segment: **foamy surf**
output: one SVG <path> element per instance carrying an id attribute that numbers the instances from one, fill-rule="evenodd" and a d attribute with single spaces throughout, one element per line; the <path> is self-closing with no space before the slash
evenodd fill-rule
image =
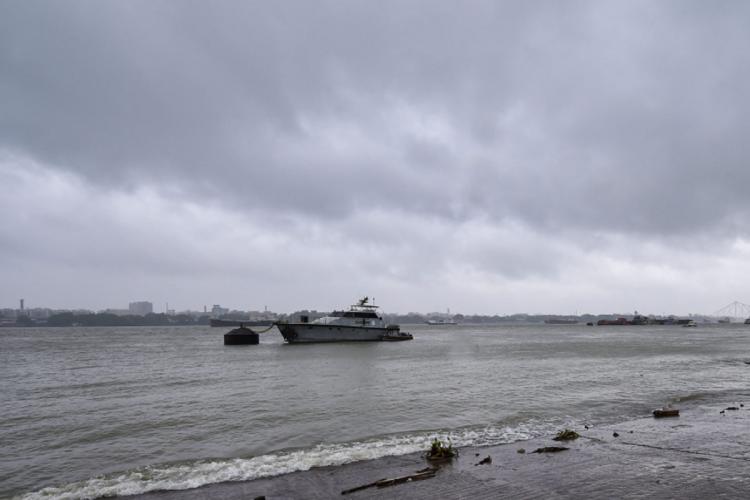
<path id="1" fill-rule="evenodd" d="M 307 470 L 316 467 L 341 465 L 353 462 L 407 454 L 427 450 L 433 438 L 449 439 L 455 447 L 495 445 L 529 439 L 554 429 L 560 422 L 540 422 L 530 421 L 514 427 L 499 427 L 467 428 L 446 432 L 434 431 L 381 437 L 369 440 L 338 444 L 322 444 L 311 448 L 271 453 L 251 458 L 213 459 L 149 466 L 119 473 L 105 475 L 57 487 L 49 487 L 18 497 L 25 499 L 89 499 L 110 496 L 140 494 L 157 490 L 184 490 L 227 481 L 244 481 Z"/>

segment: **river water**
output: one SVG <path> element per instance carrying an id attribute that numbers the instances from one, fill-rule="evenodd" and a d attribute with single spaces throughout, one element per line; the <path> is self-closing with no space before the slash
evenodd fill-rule
<path id="1" fill-rule="evenodd" d="M 0 329 L 0 496 L 84 498 L 167 489 L 185 489 L 222 481 L 253 479 L 302 469 L 425 450 L 433 437 L 450 438 L 454 445 L 501 444 L 552 433 L 565 426 L 598 425 L 640 416 L 668 402 L 717 398 L 747 390 L 750 367 L 750 326 L 727 324 L 682 328 L 677 326 L 587 327 L 582 325 L 450 326 L 409 325 L 401 328 L 415 335 L 410 342 L 285 345 L 276 328 L 262 335 L 258 346 L 223 346 L 223 328 L 175 327 Z"/>

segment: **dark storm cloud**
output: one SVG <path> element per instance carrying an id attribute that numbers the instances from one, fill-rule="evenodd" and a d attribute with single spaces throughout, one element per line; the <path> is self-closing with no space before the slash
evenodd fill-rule
<path id="1" fill-rule="evenodd" d="M 199 196 L 221 196 L 238 205 L 340 217 L 361 206 L 390 206 L 448 217 L 512 217 L 549 230 L 568 226 L 630 232 L 667 233 L 723 226 L 731 214 L 747 213 L 747 91 L 750 52 L 749 15 L 746 3 L 628 2 L 527 3 L 311 2 L 5 2 L 0 17 L 0 146 L 57 166 L 74 170 L 97 182 L 114 185 L 157 183 L 178 186 Z M 437 122 L 443 129 L 424 133 Z"/>

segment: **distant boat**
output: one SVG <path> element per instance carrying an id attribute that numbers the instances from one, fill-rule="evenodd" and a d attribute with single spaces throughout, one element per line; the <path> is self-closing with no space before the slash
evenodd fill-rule
<path id="1" fill-rule="evenodd" d="M 579 321 L 575 319 L 555 318 L 549 318 L 551 319 L 547 319 L 543 322 L 546 324 L 565 325 L 577 324 Z"/>
<path id="2" fill-rule="evenodd" d="M 718 320 L 718 323 L 729 323 L 731 322 L 730 318 L 723 318 Z"/>
<path id="3" fill-rule="evenodd" d="M 630 324 L 626 318 L 622 317 L 615 320 L 603 319 L 599 320 L 597 323 L 598 326 L 605 326 L 622 325 L 626 325 Z"/>
<path id="4" fill-rule="evenodd" d="M 435 319 L 429 319 L 425 321 L 426 324 L 431 325 L 456 325 L 457 323 L 452 317 L 450 313 L 450 308 L 448 308 L 446 313 L 444 317 Z"/>
<path id="5" fill-rule="evenodd" d="M 744 324 L 750 324 L 750 318 L 747 318 L 744 322 Z"/>
<path id="6" fill-rule="evenodd" d="M 682 326 L 685 327 L 697 327 L 697 325 L 695 321 L 693 320 L 689 320 L 688 322 L 683 324 Z"/>
<path id="7" fill-rule="evenodd" d="M 638 314 L 635 314 L 633 318 L 629 320 L 624 317 L 617 318 L 616 320 L 604 319 L 598 321 L 596 324 L 600 326 L 605 325 L 611 326 L 612 325 L 631 325 L 640 326 L 650 324 L 666 324 L 660 320 L 656 321 L 657 320 L 653 321 L 646 317 Z"/>
<path id="8" fill-rule="evenodd" d="M 458 323 L 457 322 L 451 319 L 433 319 L 429 320 L 426 320 L 425 323 L 429 325 L 455 325 Z"/>

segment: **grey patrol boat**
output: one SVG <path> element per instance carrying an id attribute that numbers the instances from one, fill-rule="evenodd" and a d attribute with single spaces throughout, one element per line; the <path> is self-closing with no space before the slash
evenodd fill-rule
<path id="1" fill-rule="evenodd" d="M 350 306 L 349 311 L 334 311 L 329 315 L 310 322 L 303 315 L 298 323 L 278 322 L 276 324 L 285 340 L 289 343 L 342 342 L 357 341 L 390 341 L 411 340 L 413 335 L 400 331 L 400 326 L 386 324 L 382 317 L 377 312 L 378 306 L 368 304 L 368 297 L 364 297 L 355 305 Z"/>

